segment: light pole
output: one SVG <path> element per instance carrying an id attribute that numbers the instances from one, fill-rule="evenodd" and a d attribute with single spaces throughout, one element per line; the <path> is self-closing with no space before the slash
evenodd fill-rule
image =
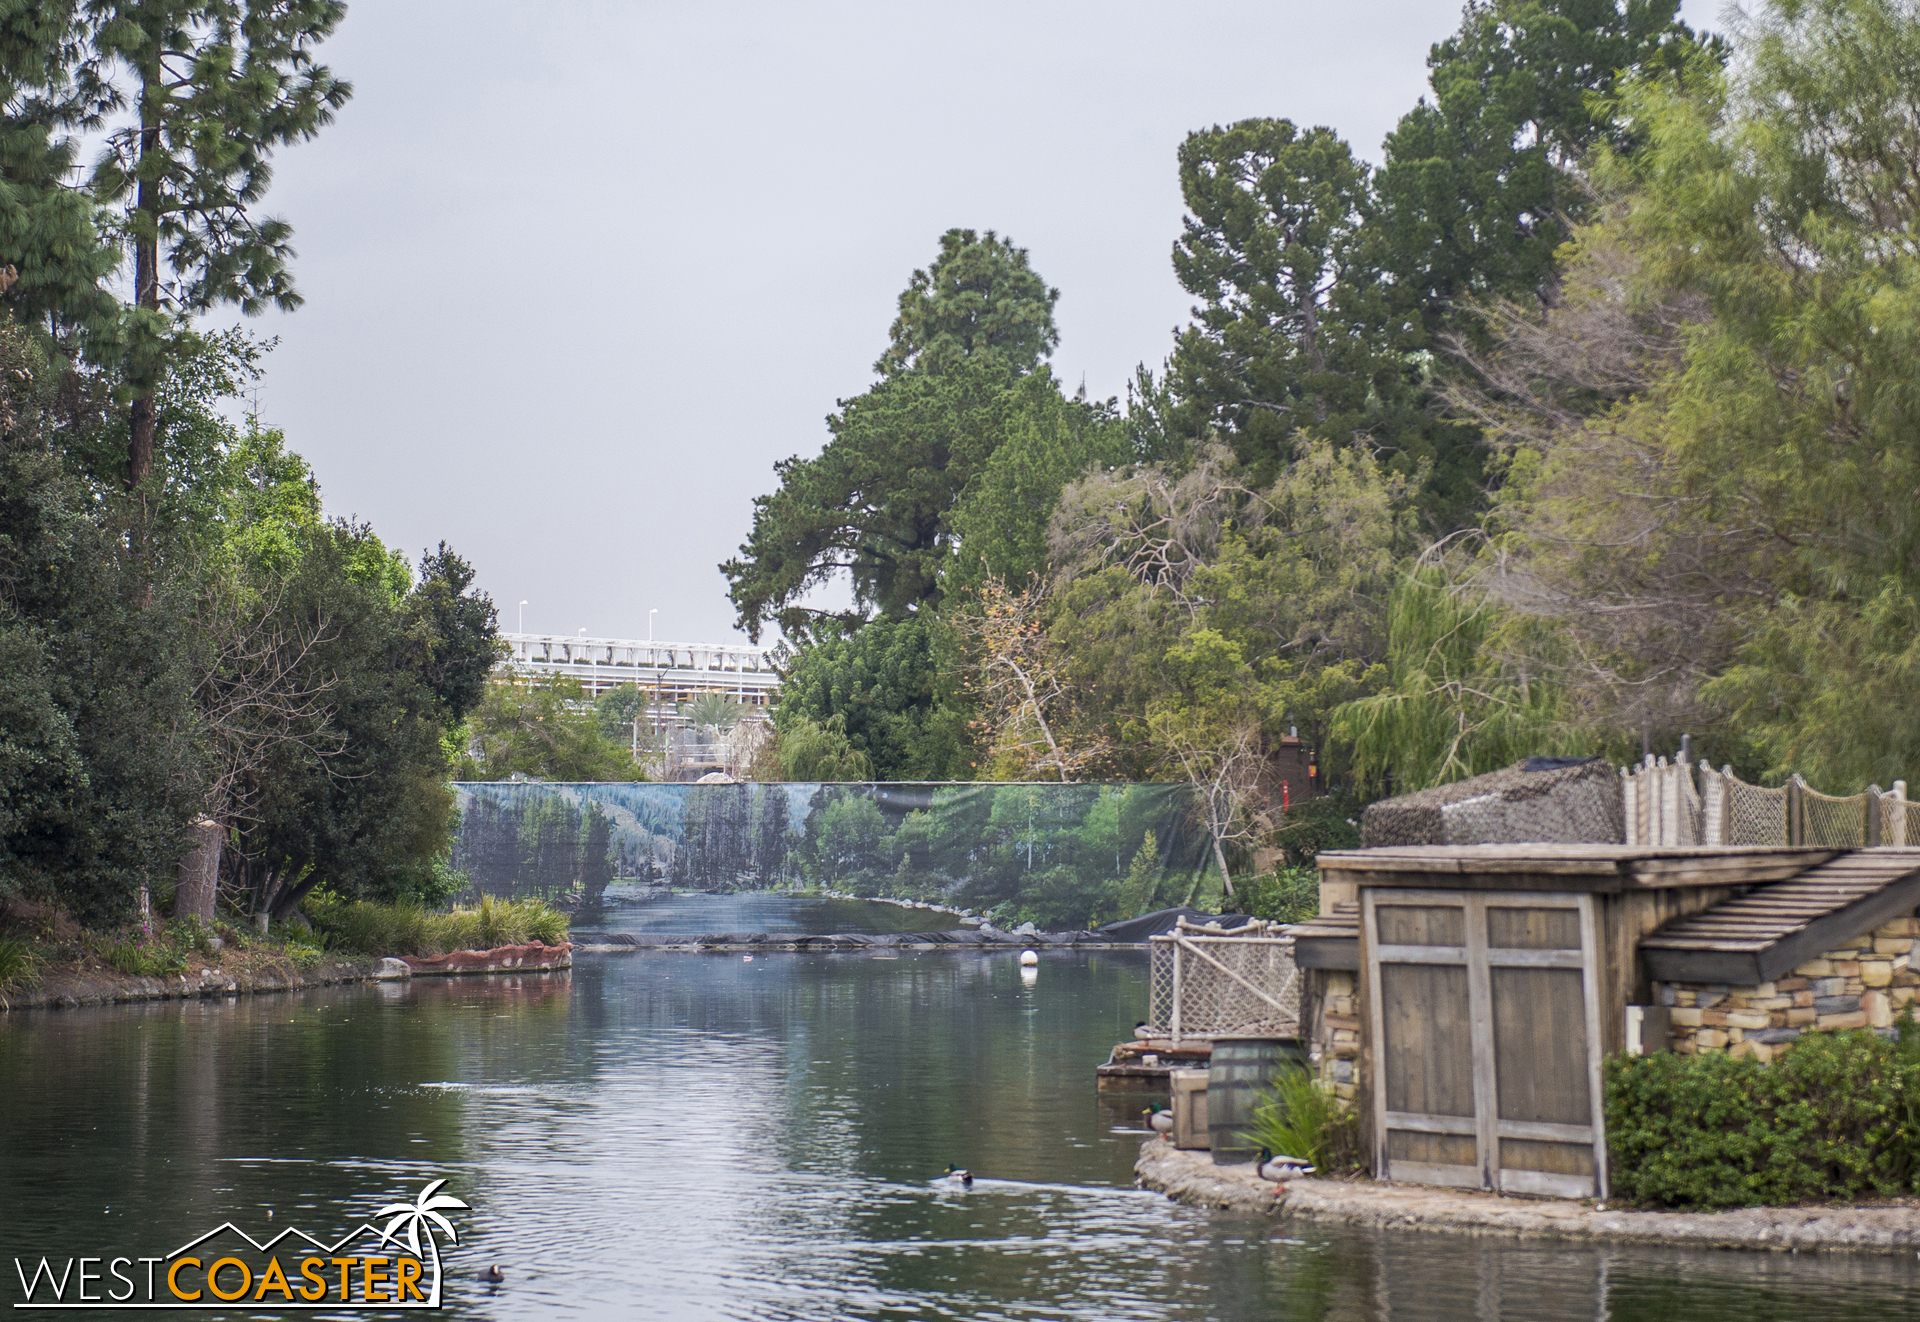
<path id="1" fill-rule="evenodd" d="M 518 603 L 519 607 L 519 632 L 524 633 L 524 609 L 529 601 L 523 600 Z"/>
<path id="2" fill-rule="evenodd" d="M 659 700 L 660 671 L 657 652 L 653 651 L 652 645 L 654 641 L 654 617 L 657 613 L 657 608 L 651 608 L 648 613 L 650 655 L 654 661 L 656 672 L 655 692 L 650 707 L 650 724 L 653 730 L 653 737 L 656 747 L 661 745 L 658 708 Z M 662 764 L 665 765 L 665 749 L 661 746 Z"/>

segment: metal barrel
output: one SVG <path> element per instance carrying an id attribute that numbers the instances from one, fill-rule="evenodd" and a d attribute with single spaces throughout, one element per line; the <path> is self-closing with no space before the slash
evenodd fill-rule
<path id="1" fill-rule="evenodd" d="M 1307 1065 L 1307 1050 L 1297 1037 L 1221 1037 L 1213 1039 L 1206 1098 L 1213 1161 L 1217 1164 L 1239 1164 L 1253 1161 L 1259 1147 L 1244 1134 L 1253 1122 L 1255 1105 L 1263 1099 L 1277 1070 L 1286 1063 Z"/>

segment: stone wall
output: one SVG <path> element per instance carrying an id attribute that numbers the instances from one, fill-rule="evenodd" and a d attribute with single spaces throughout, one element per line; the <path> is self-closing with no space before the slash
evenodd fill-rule
<path id="1" fill-rule="evenodd" d="M 1804 1033 L 1863 1027 L 1891 1031 L 1897 1017 L 1909 1014 L 1920 1022 L 1920 973 L 1910 967 L 1911 954 L 1920 929 L 1920 920 L 1910 916 L 1891 921 L 1793 969 L 1790 976 L 1754 986 L 1678 982 L 1653 984 L 1657 1003 L 1671 1008 L 1672 1049 L 1685 1054 L 1723 1051 L 1735 1057 L 1752 1056 L 1766 1063 Z"/>
<path id="2" fill-rule="evenodd" d="M 1357 974 L 1348 970 L 1307 970 L 1313 985 L 1303 1003 L 1303 1017 L 1311 1035 L 1308 1051 L 1323 1084 L 1330 1087 L 1336 1096 L 1350 1104 L 1356 1099 L 1360 1045 Z M 1310 1012 L 1317 1001 L 1318 1013 Z"/>

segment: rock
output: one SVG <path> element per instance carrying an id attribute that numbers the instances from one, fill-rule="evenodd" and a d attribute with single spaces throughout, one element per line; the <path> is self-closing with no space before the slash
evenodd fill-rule
<path id="1" fill-rule="evenodd" d="M 412 969 L 401 959 L 390 957 L 379 959 L 372 976 L 376 979 L 384 981 L 411 978 Z"/>
<path id="2" fill-rule="evenodd" d="M 223 950 L 226 944 L 223 938 L 213 937 L 208 939 L 207 943 L 207 948 L 210 953 L 216 954 Z"/>

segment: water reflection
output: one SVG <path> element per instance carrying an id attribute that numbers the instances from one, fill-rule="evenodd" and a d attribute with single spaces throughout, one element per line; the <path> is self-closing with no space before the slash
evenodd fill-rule
<path id="1" fill-rule="evenodd" d="M 1583 1249 L 1426 1235 L 1362 1233 L 1200 1213 L 1131 1188 L 1135 1105 L 1097 1100 L 1091 1070 L 1145 1004 L 1145 959 L 1134 952 L 1048 952 L 1030 983 L 1006 954 L 904 951 L 889 960 L 862 954 L 627 954 L 583 958 L 572 974 L 440 981 L 237 1000 L 0 1017 L 0 1257 L 110 1241 L 158 1254 L 174 1246 L 182 1227 L 259 1223 L 267 1208 L 319 1232 L 445 1175 L 473 1206 L 450 1261 L 452 1311 L 475 1318 L 653 1318 L 1770 1319 L 1904 1315 L 1920 1304 L 1913 1261 Z M 937 1180 L 948 1161 L 972 1168 L 978 1183 L 963 1193 Z M 495 1260 L 508 1272 L 501 1288 L 478 1285 L 473 1273 Z"/>
<path id="2" fill-rule="evenodd" d="M 578 937 L 588 938 L 601 933 L 664 933 L 694 935 L 717 933 L 883 934 L 950 930 L 962 925 L 953 914 L 878 902 L 805 897 L 769 892 L 746 892 L 722 895 L 693 892 L 670 893 L 617 884 L 608 886 L 602 906 L 577 916 L 573 926 Z"/>

